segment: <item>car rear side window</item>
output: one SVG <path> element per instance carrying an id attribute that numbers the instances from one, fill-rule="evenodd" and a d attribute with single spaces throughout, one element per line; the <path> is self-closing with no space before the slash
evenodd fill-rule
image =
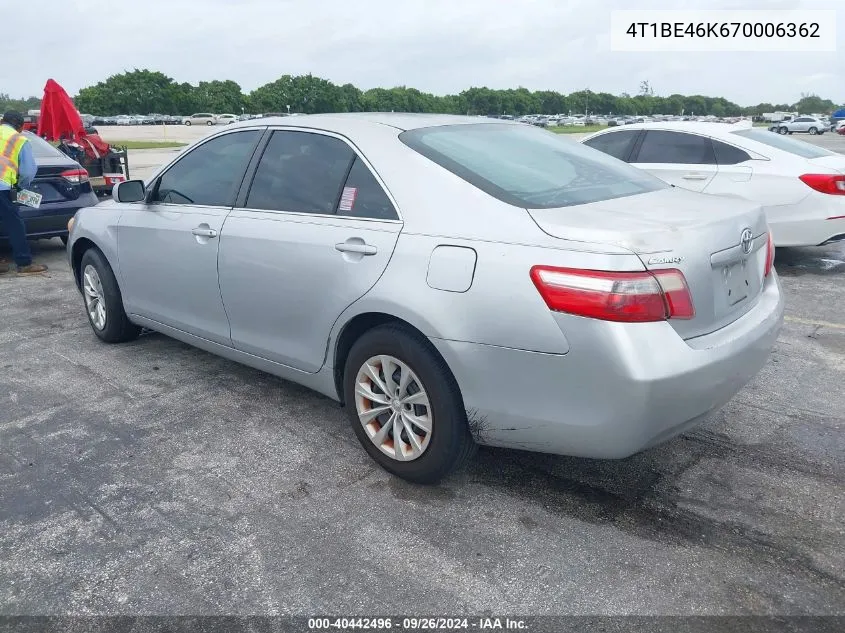
<path id="1" fill-rule="evenodd" d="M 804 158 L 818 158 L 828 156 L 838 156 L 841 155 L 831 151 L 811 144 L 806 142 L 793 139 L 786 136 L 777 134 L 761 128 L 750 128 L 731 132 L 734 134 L 743 138 L 749 139 Z"/>
<path id="2" fill-rule="evenodd" d="M 30 144 L 32 152 L 34 158 L 48 158 L 65 157 L 61 152 L 44 140 L 31 132 L 23 132 L 23 134 L 28 140 Z"/>
<path id="3" fill-rule="evenodd" d="M 665 188 L 666 184 L 645 172 L 627 165 L 599 151 L 556 134 L 523 124 L 486 123 L 439 126 L 405 131 L 398 137 L 408 146 L 481 190 L 506 203 L 523 208 L 552 208 L 578 205 L 639 194 Z"/>
<path id="4" fill-rule="evenodd" d="M 236 193 L 262 132 L 257 130 L 248 130 L 215 137 L 192 150 L 166 171 L 160 179 L 152 201 L 175 204 L 189 204 L 209 206 L 232 206 Z"/>
<path id="5" fill-rule="evenodd" d="M 350 146 L 338 138 L 316 133 L 292 131 L 276 131 L 268 143 L 257 168 L 246 202 L 246 208 L 305 213 L 330 214 L 334 213 L 355 156 Z M 353 201 L 352 210 L 358 201 Z"/>
<path id="6" fill-rule="evenodd" d="M 342 191 L 337 207 L 337 214 L 343 216 L 368 218 L 373 219 L 394 220 L 398 218 L 395 208 L 382 188 L 367 166 L 360 158 L 356 157 Z"/>
<path id="7" fill-rule="evenodd" d="M 632 161 L 636 163 L 653 163 L 715 165 L 716 160 L 713 148 L 709 138 L 693 134 L 660 130 L 648 130 L 637 155 Z"/>
<path id="8" fill-rule="evenodd" d="M 584 144 L 594 148 L 618 159 L 622 160 L 626 160 L 639 133 L 639 130 L 622 130 L 604 133 L 590 139 L 584 141 Z"/>
<path id="9" fill-rule="evenodd" d="M 715 153 L 716 161 L 718 165 L 734 165 L 751 159 L 750 155 L 743 150 L 722 142 L 715 139 L 711 139 Z"/>

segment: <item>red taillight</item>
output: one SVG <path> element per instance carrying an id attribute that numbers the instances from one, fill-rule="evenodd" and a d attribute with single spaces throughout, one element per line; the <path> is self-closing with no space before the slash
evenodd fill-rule
<path id="1" fill-rule="evenodd" d="M 586 270 L 543 266 L 534 266 L 531 270 L 531 278 L 549 308 L 553 310 L 603 320 L 626 322 L 649 322 L 665 320 L 669 318 L 689 319 L 694 318 L 695 312 L 690 292 L 682 272 L 676 269 L 636 272 L 619 272 Z"/>
<path id="2" fill-rule="evenodd" d="M 60 173 L 60 176 L 72 184 L 80 184 L 89 181 L 89 175 L 86 169 L 72 169 L 70 170 L 66 170 Z"/>
<path id="3" fill-rule="evenodd" d="M 775 255 L 775 246 L 771 231 L 769 231 L 767 238 L 767 251 L 764 272 L 764 276 L 768 277 L 772 269 L 774 261 Z"/>
<path id="4" fill-rule="evenodd" d="M 822 193 L 834 195 L 845 195 L 845 175 L 817 174 L 804 174 L 799 177 L 799 179 L 813 189 Z"/>

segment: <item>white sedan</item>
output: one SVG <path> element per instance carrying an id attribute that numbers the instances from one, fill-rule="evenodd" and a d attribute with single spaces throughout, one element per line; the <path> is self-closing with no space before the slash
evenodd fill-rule
<path id="1" fill-rule="evenodd" d="M 845 239 L 845 156 L 808 143 L 742 124 L 687 122 L 665 122 L 628 125 L 606 130 L 586 137 L 581 142 L 647 171 L 677 187 L 710 194 L 734 196 L 757 202 L 763 206 L 777 246 L 814 246 Z"/>

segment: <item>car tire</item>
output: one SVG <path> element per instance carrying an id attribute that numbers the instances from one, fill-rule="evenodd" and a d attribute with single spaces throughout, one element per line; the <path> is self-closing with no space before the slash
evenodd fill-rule
<path id="1" fill-rule="evenodd" d="M 209 126 L 211 126 L 215 124 L 211 121 L 207 121 L 206 125 Z"/>
<path id="2" fill-rule="evenodd" d="M 785 127 L 782 127 L 778 128 L 778 133 L 782 135 L 786 135 L 789 132 L 787 128 Z"/>
<path id="3" fill-rule="evenodd" d="M 67 235 L 62 235 L 64 236 L 60 236 L 60 239 L 65 246 L 67 245 L 69 238 Z"/>
<path id="4" fill-rule="evenodd" d="M 187 120 L 184 122 L 184 126 L 185 125 L 190 127 L 191 126 L 191 122 Z"/>
<path id="5" fill-rule="evenodd" d="M 90 248 L 82 256 L 79 272 L 86 315 L 95 334 L 103 341 L 109 343 L 119 343 L 134 340 L 140 335 L 141 328 L 129 321 L 124 309 L 121 292 L 111 267 L 102 252 L 95 248 Z M 92 316 L 98 309 L 91 304 L 93 298 L 102 306 L 103 322 Z"/>
<path id="6" fill-rule="evenodd" d="M 460 390 L 449 368 L 427 339 L 409 328 L 396 324 L 387 324 L 368 331 L 353 344 L 345 363 L 343 384 L 346 409 L 355 434 L 368 454 L 383 468 L 394 475 L 418 484 L 433 484 L 464 465 L 474 454 L 476 445 L 470 432 Z M 369 419 L 366 425 L 358 412 L 375 409 L 363 393 L 369 393 L 380 399 L 385 391 L 377 386 L 391 384 L 384 380 L 384 359 L 391 364 L 391 380 L 405 378 L 404 392 L 393 395 L 395 404 L 405 397 L 414 398 L 414 404 L 397 404 L 403 425 L 400 429 L 400 451 L 403 459 L 396 459 L 392 425 L 386 429 L 396 410 L 385 405 L 383 414 Z M 411 417 L 429 425 L 428 431 L 407 422 Z M 368 370 L 376 372 L 380 382 L 370 380 Z M 418 431 L 413 433 L 416 442 L 411 441 L 412 428 Z M 356 390 L 360 383 L 366 391 Z M 381 430 L 385 434 L 379 439 Z"/>
<path id="7" fill-rule="evenodd" d="M 815 127 L 811 127 L 808 129 L 808 133 L 811 135 L 817 135 L 818 133 L 818 129 Z"/>

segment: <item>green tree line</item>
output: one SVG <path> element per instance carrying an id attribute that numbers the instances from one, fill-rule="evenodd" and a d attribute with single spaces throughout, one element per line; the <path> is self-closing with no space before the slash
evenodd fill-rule
<path id="1" fill-rule="evenodd" d="M 12 110 L 25 113 L 29 110 L 40 109 L 41 97 L 31 97 L 23 99 L 13 99 L 8 94 L 0 93 L 0 111 L 7 111 Z"/>
<path id="2" fill-rule="evenodd" d="M 674 94 L 667 96 L 656 95 L 647 81 L 641 82 L 639 95 L 613 94 L 586 90 L 565 94 L 553 91 L 531 91 L 525 88 L 499 89 L 472 87 L 454 95 L 436 95 L 405 86 L 362 90 L 351 84 L 338 85 L 310 74 L 297 76 L 285 75 L 246 94 L 235 80 L 216 80 L 197 84 L 179 83 L 159 71 L 137 70 L 112 76 L 98 84 L 81 89 L 75 99 L 76 106 L 81 112 L 97 115 L 138 114 L 156 113 L 186 115 L 196 112 L 235 113 L 299 112 L 303 113 L 385 111 L 496 115 L 583 113 L 612 115 L 685 114 L 725 116 L 754 115 L 780 110 L 808 113 L 826 113 L 835 109 L 836 103 L 812 94 L 803 94 L 798 102 L 791 104 L 764 103 L 743 107 L 722 97 Z M 38 99 L 12 100 L 0 93 L 0 108 L 30 109 L 38 107 Z"/>

